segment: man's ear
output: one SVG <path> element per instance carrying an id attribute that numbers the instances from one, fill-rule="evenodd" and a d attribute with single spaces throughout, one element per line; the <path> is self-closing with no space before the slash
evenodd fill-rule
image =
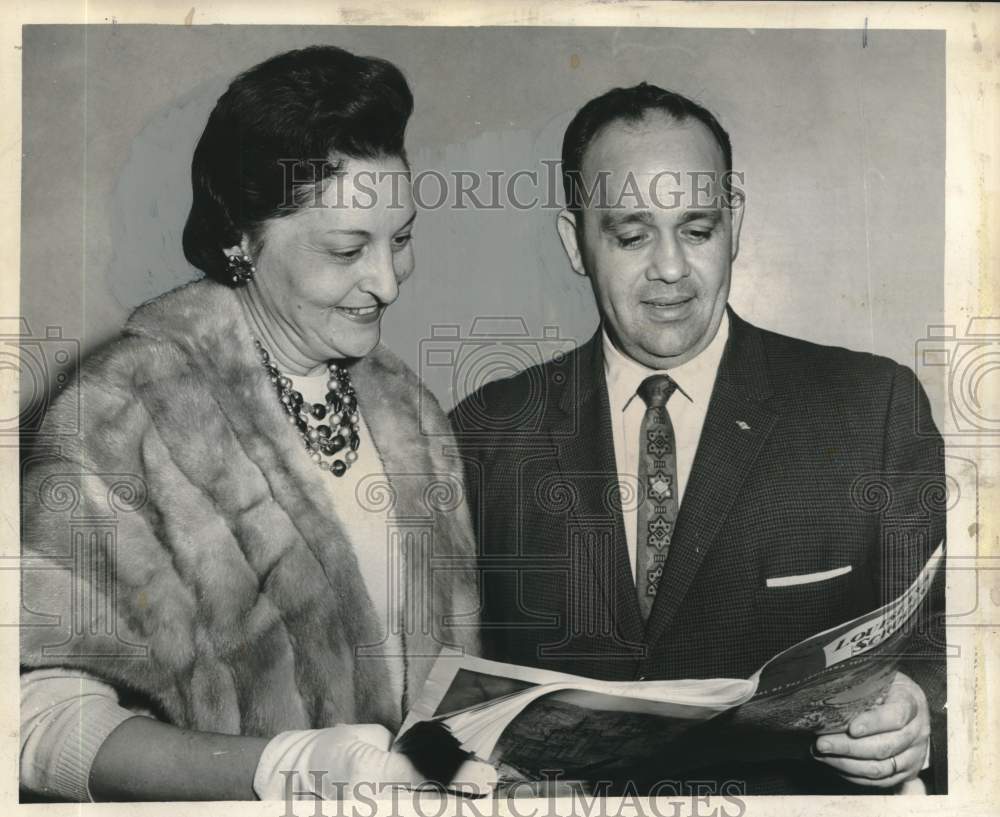
<path id="1" fill-rule="evenodd" d="M 577 274 L 586 276 L 586 271 L 583 263 L 578 240 L 577 229 L 577 222 L 578 215 L 567 209 L 562 209 L 557 216 L 557 227 L 563 247 L 573 269 Z"/>
<path id="2" fill-rule="evenodd" d="M 733 192 L 731 195 L 730 205 L 731 219 L 731 260 L 735 260 L 738 254 L 739 248 L 740 233 L 745 210 L 746 202 L 744 195 L 740 192 Z"/>

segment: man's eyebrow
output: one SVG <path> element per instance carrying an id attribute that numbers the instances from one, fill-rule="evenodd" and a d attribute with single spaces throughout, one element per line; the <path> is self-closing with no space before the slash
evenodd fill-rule
<path id="1" fill-rule="evenodd" d="M 696 220 L 707 220 L 711 222 L 713 226 L 719 223 L 722 217 L 720 209 L 715 208 L 710 208 L 706 209 L 690 209 L 681 214 L 678 220 L 678 227 Z"/>
<path id="2" fill-rule="evenodd" d="M 631 224 L 640 224 L 650 226 L 654 224 L 653 214 L 646 210 L 642 210 L 621 214 L 610 212 L 601 213 L 600 226 L 603 231 L 610 231 L 618 227 Z"/>

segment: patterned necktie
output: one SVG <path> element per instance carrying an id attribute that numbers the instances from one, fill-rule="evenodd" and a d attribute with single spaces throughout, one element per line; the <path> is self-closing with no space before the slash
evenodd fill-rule
<path id="1" fill-rule="evenodd" d="M 667 402 L 678 386 L 668 375 L 654 375 L 644 380 L 637 393 L 648 406 L 641 424 L 638 466 L 638 479 L 646 492 L 637 512 L 638 526 L 636 545 L 636 579 L 640 607 L 644 620 L 648 619 L 664 569 L 678 511 L 676 454 L 673 428 L 666 406 Z"/>

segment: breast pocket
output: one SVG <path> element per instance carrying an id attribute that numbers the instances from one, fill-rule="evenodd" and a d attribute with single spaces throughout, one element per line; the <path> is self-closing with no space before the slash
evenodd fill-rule
<path id="1" fill-rule="evenodd" d="M 780 588 L 800 586 L 818 583 L 831 580 L 849 573 L 853 570 L 853 566 L 848 564 L 843 566 L 823 571 L 804 574 L 798 574 L 778 576 L 767 578 L 765 583 L 767 588 Z"/>
<path id="2" fill-rule="evenodd" d="M 836 625 L 847 619 L 850 612 L 855 607 L 854 598 L 856 590 L 854 566 L 849 563 L 817 571 L 801 572 L 773 569 L 766 572 L 761 590 L 761 612 L 768 626 L 785 639 L 799 640 Z"/>

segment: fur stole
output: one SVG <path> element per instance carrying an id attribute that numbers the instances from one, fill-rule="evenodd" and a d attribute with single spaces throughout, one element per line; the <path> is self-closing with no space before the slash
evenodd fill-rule
<path id="1" fill-rule="evenodd" d="M 297 431 L 289 423 L 259 362 L 235 292 L 205 279 L 173 291 L 136 309 L 118 340 L 88 358 L 75 385 L 56 401 L 45 420 L 42 438 L 52 445 L 34 450 L 22 469 L 23 541 L 21 660 L 25 667 L 62 666 L 82 669 L 151 705 L 177 726 L 225 733 L 268 736 L 282 730 L 328 726 L 340 722 L 379 722 L 394 730 L 398 726 L 380 643 L 384 639 L 349 541 L 352 513 L 389 514 L 389 532 L 402 546 L 400 575 L 405 698 L 418 695 L 435 656 L 444 648 L 477 650 L 479 604 L 473 541 L 458 460 L 445 454 L 455 446 L 447 421 L 433 397 L 401 361 L 381 345 L 352 368 L 352 378 L 387 478 L 363 478 L 357 493 L 362 509 L 335 508 L 323 482 L 332 478 L 305 457 Z"/>

